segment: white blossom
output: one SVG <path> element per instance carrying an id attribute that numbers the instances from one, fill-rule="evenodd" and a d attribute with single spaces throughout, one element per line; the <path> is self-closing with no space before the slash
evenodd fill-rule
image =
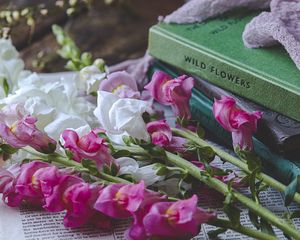
<path id="1" fill-rule="evenodd" d="M 119 144 L 123 144 L 122 136 L 130 136 L 142 140 L 148 141 L 150 137 L 146 129 L 146 125 L 142 117 L 142 114 L 147 111 L 150 111 L 151 107 L 151 103 L 145 101 L 134 99 L 125 98 L 121 98 L 109 92 L 102 91 L 98 91 L 98 96 L 97 107 L 94 112 L 94 114 L 98 119 L 102 126 L 105 130 L 108 137 L 114 142 Z"/>
<path id="2" fill-rule="evenodd" d="M 79 90 L 84 92 L 87 94 L 89 94 L 93 92 L 97 92 L 99 87 L 100 82 L 106 77 L 107 73 L 105 72 L 101 72 L 97 66 L 93 65 L 85 67 L 84 68 L 80 70 L 78 77 L 78 84 Z"/>

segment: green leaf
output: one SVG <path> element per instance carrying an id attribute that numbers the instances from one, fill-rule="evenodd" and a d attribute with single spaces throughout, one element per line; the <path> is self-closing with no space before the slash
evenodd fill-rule
<path id="1" fill-rule="evenodd" d="M 225 212 L 232 223 L 232 224 L 236 226 L 240 225 L 240 211 L 235 205 L 234 207 L 233 201 L 234 197 L 232 193 L 228 193 L 225 198 L 224 203 L 223 201 L 224 205 L 223 209 L 224 211 Z"/>
<path id="2" fill-rule="evenodd" d="M 68 158 L 68 159 L 72 160 L 73 158 L 73 153 L 70 151 L 65 149 L 65 153 Z"/>
<path id="3" fill-rule="evenodd" d="M 88 66 L 92 64 L 92 54 L 87 52 L 85 52 L 81 54 L 81 60 L 82 64 L 85 64 L 83 65 Z"/>
<path id="4" fill-rule="evenodd" d="M 117 152 L 116 150 L 113 154 L 113 155 L 115 158 L 124 157 L 130 157 L 132 155 L 130 151 L 126 150 L 118 150 Z"/>
<path id="5" fill-rule="evenodd" d="M 149 154 L 154 157 L 160 158 L 164 158 L 166 157 L 166 153 L 164 149 L 163 148 L 158 146 L 155 146 L 149 149 Z"/>
<path id="6" fill-rule="evenodd" d="M 294 196 L 296 192 L 300 192 L 300 176 L 297 176 L 286 188 L 284 193 L 285 195 L 285 206 L 288 206 L 293 200 Z"/>
<path id="7" fill-rule="evenodd" d="M 248 212 L 249 218 L 250 220 L 253 225 L 258 229 L 260 229 L 260 223 L 258 217 L 258 215 L 257 215 L 251 211 L 249 209 L 249 214 Z"/>
<path id="8" fill-rule="evenodd" d="M 261 159 L 253 152 L 242 150 L 238 147 L 235 147 L 235 151 L 238 156 L 242 159 L 246 160 L 247 161 L 248 169 L 251 171 L 258 169 L 260 173 L 262 166 Z"/>
<path id="9" fill-rule="evenodd" d="M 110 167 L 110 172 L 112 176 L 117 176 L 117 175 L 119 171 L 119 166 L 117 164 L 113 163 L 112 163 Z"/>
<path id="10" fill-rule="evenodd" d="M 276 236 L 272 227 L 267 221 L 262 218 L 261 219 L 261 224 L 260 222 L 261 230 L 261 231 L 268 234 L 272 236 Z"/>
<path id="11" fill-rule="evenodd" d="M 295 211 L 290 214 L 290 219 L 299 218 L 300 218 L 300 210 L 296 211 Z"/>
<path id="12" fill-rule="evenodd" d="M 198 147 L 197 150 L 198 157 L 200 161 L 204 163 L 204 161 L 208 162 L 209 164 L 213 159 L 214 161 L 215 156 L 215 152 L 214 151 L 211 147 L 207 146 L 205 147 Z"/>
<path id="13" fill-rule="evenodd" d="M 199 125 L 197 125 L 197 135 L 200 136 L 198 137 L 203 139 L 205 136 L 205 130 Z"/>
<path id="14" fill-rule="evenodd" d="M 13 154 L 17 152 L 19 150 L 15 148 L 14 148 L 11 146 L 7 144 L 2 144 L 1 143 L 0 148 L 2 151 L 3 152 L 9 154 Z"/>
<path id="15" fill-rule="evenodd" d="M 8 82 L 6 78 L 4 78 L 3 81 L 3 89 L 5 93 L 6 97 L 9 93 L 9 86 Z"/>
<path id="16" fill-rule="evenodd" d="M 160 176 L 164 176 L 168 174 L 169 172 L 168 168 L 164 165 L 160 163 L 156 163 L 153 168 L 156 170 L 156 175 Z"/>
<path id="17" fill-rule="evenodd" d="M 98 168 L 97 170 L 96 162 L 92 160 L 88 159 L 82 159 L 81 163 L 83 166 L 84 167 L 88 169 L 92 175 L 98 175 L 99 173 Z"/>
<path id="18" fill-rule="evenodd" d="M 226 228 L 217 228 L 219 229 L 209 231 L 207 234 L 208 234 L 209 238 L 214 239 L 216 239 L 217 238 L 219 234 L 225 233 L 227 230 Z"/>

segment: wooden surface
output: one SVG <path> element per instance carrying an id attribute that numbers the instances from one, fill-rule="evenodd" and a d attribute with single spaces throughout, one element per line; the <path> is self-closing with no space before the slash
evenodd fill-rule
<path id="1" fill-rule="evenodd" d="M 64 70 L 65 61 L 59 57 L 56 53 L 58 46 L 51 31 L 51 25 L 55 23 L 64 27 L 76 42 L 81 50 L 92 52 L 94 57 L 102 58 L 109 64 L 114 64 L 126 59 L 139 57 L 143 55 L 147 47 L 148 30 L 150 26 L 156 23 L 158 16 L 167 14 L 180 6 L 184 0 L 126 0 L 126 5 L 118 5 L 114 4 L 110 6 L 104 5 L 102 0 L 95 0 L 92 9 L 84 11 L 69 19 L 63 11 L 57 9 L 53 4 L 54 0 L 39 1 L 37 0 L 15 0 L 13 1 L 1 1 L 0 6 L 2 10 L 6 8 L 10 2 L 9 7 L 20 8 L 30 5 L 33 6 L 38 3 L 44 3 L 49 6 L 49 16 L 38 19 L 35 30 L 30 39 L 30 29 L 23 21 L 12 29 L 12 40 L 21 53 L 21 57 L 25 60 L 26 66 L 29 69 L 40 72 L 52 72 Z"/>

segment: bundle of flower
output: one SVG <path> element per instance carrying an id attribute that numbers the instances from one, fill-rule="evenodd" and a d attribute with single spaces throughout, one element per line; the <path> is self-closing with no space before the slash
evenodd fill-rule
<path id="1" fill-rule="evenodd" d="M 203 223 L 219 227 L 209 234 L 212 238 L 229 229 L 257 239 L 276 239 L 273 226 L 283 231 L 286 236 L 300 240 L 300 232 L 287 221 L 282 219 L 260 204 L 259 193 L 269 186 L 286 193 L 287 201 L 296 200 L 299 204 L 299 195 L 294 188 L 285 186 L 261 172 L 260 160 L 252 151 L 252 137 L 262 113 L 258 112 L 249 113 L 236 107 L 234 100 L 225 96 L 220 100 L 215 101 L 213 111 L 218 122 L 228 131 L 232 132 L 234 149 L 239 157 L 233 156 L 204 140 L 205 133 L 197 123 L 191 120 L 189 102 L 194 84 L 193 78 L 184 75 L 174 79 L 162 71 L 155 72 L 150 82 L 140 91 L 131 75 L 123 71 L 116 72 L 109 74 L 106 67 L 97 63 L 83 68 L 74 78 L 49 82 L 45 82 L 36 74 L 22 71 L 22 65 L 13 82 L 10 73 L 16 73 L 17 68 L 9 68 L 9 62 L 16 62 L 17 56 L 9 41 L 3 40 L 0 44 L 5 44 L 7 49 L 1 48 L 1 66 L 7 66 L 1 76 L 6 89 L 1 100 L 0 121 L 1 152 L 9 167 L 0 169 L 0 191 L 6 204 L 15 208 L 23 204 L 42 207 L 45 211 L 52 212 L 67 211 L 62 223 L 67 227 L 74 228 L 90 224 L 103 229 L 112 228 L 114 219 L 131 219 L 131 224 L 125 234 L 126 239 L 140 240 L 151 239 L 190 239 L 198 235 Z M 205 188 L 205 194 L 213 196 L 217 192 L 223 195 L 223 209 L 228 218 L 219 218 L 214 209 L 205 209 L 198 200 L 202 193 Z M 238 202 L 248 208 L 253 223 L 259 231 L 241 225 L 239 210 L 236 205 Z M 153 102 L 170 107 L 177 118 L 176 123 L 169 123 Z M 240 172 L 216 167 L 214 162 L 217 156 L 239 168 Z M 251 198 L 241 193 L 238 188 L 249 187 L 252 194 Z M 168 185 L 176 191 L 163 191 L 161 185 Z"/>

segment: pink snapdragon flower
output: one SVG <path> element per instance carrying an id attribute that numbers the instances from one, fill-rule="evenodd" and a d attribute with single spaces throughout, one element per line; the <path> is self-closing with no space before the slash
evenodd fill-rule
<path id="1" fill-rule="evenodd" d="M 163 147 L 168 146 L 170 143 L 172 139 L 172 134 L 171 130 L 169 126 L 166 122 L 166 120 L 161 120 L 157 121 L 149 122 L 146 127 L 149 134 L 151 134 L 151 139 L 153 144 Z"/>
<path id="2" fill-rule="evenodd" d="M 1 119 L 0 124 L 0 137 L 6 142 L 10 145 L 15 148 L 19 148 L 27 146 L 30 146 L 36 150 L 43 153 L 51 153 L 55 151 L 56 147 L 56 141 L 47 136 L 46 134 L 39 130 L 36 126 L 37 118 L 30 116 L 26 116 L 21 119 L 18 119 L 13 125 L 9 126 Z"/>
<path id="3" fill-rule="evenodd" d="M 27 197 L 34 198 L 40 198 L 44 197 L 34 175 L 39 169 L 49 168 L 50 164 L 44 162 L 38 161 L 31 161 L 33 162 L 26 163 L 22 165 L 21 166 L 20 173 L 17 178 L 15 187 L 17 192 L 22 195 Z"/>
<path id="4" fill-rule="evenodd" d="M 105 142 L 105 140 L 97 135 L 97 131 L 95 130 L 80 138 L 76 132 L 72 130 L 65 130 L 62 135 L 65 142 L 64 147 L 71 151 L 73 155 L 73 159 L 78 162 L 81 162 L 82 159 L 88 159 L 93 160 L 96 162 L 98 169 L 101 169 L 104 164 L 110 165 L 113 161 L 113 158 L 109 152 L 109 149 Z"/>
<path id="5" fill-rule="evenodd" d="M 146 127 L 148 132 L 151 136 L 151 140 L 154 145 L 157 145 L 164 148 L 168 150 L 182 153 L 185 152 L 187 148 L 186 148 L 185 144 L 187 143 L 185 138 L 180 137 L 172 136 L 172 132 L 170 127 L 166 121 L 167 120 L 159 120 L 157 121 L 149 122 Z"/>
<path id="6" fill-rule="evenodd" d="M 147 215 L 144 217 L 143 222 L 148 236 L 161 238 L 168 239 L 191 239 L 199 233 L 200 229 L 200 224 L 208 222 L 216 217 L 215 213 L 205 211 L 205 210 L 198 207 L 197 206 L 198 199 L 196 194 L 189 199 L 185 200 L 180 200 L 176 202 L 160 202 L 153 204 Z"/>
<path id="7" fill-rule="evenodd" d="M 164 105 L 171 106 L 176 116 L 184 118 L 190 119 L 191 115 L 189 107 L 189 101 L 191 97 L 191 91 L 194 85 L 194 79 L 185 75 L 180 76 L 176 78 L 172 79 L 172 77 L 165 73 L 161 71 L 157 71 L 153 74 L 151 82 L 147 85 L 145 87 L 150 93 L 155 100 Z"/>
<path id="8" fill-rule="evenodd" d="M 73 185 L 66 189 L 63 195 L 63 199 L 67 210 L 67 212 L 64 218 L 64 223 L 65 227 L 69 227 L 73 228 L 80 227 L 89 223 L 105 229 L 113 227 L 112 226 L 111 218 L 102 214 L 94 209 L 93 210 L 93 206 L 97 198 L 99 193 L 103 186 L 97 185 L 91 185 L 87 183 L 82 182 Z"/>
<path id="9" fill-rule="evenodd" d="M 133 212 L 135 212 L 138 210 L 144 199 L 145 189 L 145 185 L 143 181 L 138 184 L 116 184 L 110 185 L 106 187 L 101 191 L 97 200 L 95 203 L 94 208 L 100 212 L 111 217 L 116 218 L 127 218 L 131 216 Z"/>
<path id="10" fill-rule="evenodd" d="M 125 71 L 118 71 L 113 73 L 109 74 L 105 80 L 101 81 L 99 88 L 100 91 L 105 91 L 110 92 L 115 94 L 121 98 L 132 98 L 139 99 L 140 97 L 140 93 L 138 89 L 136 81 L 132 78 L 132 76 Z"/>
<path id="11" fill-rule="evenodd" d="M 251 151 L 253 148 L 252 134 L 256 132 L 257 128 L 257 122 L 262 116 L 262 112 L 257 111 L 252 113 L 249 113 L 243 110 L 236 107 L 236 102 L 233 98 L 222 96 L 221 100 L 215 100 L 213 107 L 213 113 L 216 119 L 221 125 L 224 129 L 232 133 L 233 145 L 234 147 L 238 147 L 243 150 Z"/>
<path id="12" fill-rule="evenodd" d="M 58 212 L 62 211 L 67 208 L 66 207 L 66 203 L 64 197 L 64 192 L 70 187 L 75 184 L 82 183 L 83 181 L 82 179 L 76 176 L 65 174 L 60 177 L 59 180 L 58 184 L 53 184 L 53 185 L 49 183 L 48 187 L 43 192 L 44 199 L 44 203 L 43 208 L 50 212 Z"/>
<path id="13" fill-rule="evenodd" d="M 2 198 L 4 203 L 11 207 L 15 207 L 20 206 L 21 202 L 25 199 L 22 195 L 17 193 L 15 187 L 16 178 L 18 175 L 20 171 L 20 166 L 16 164 L 8 168 L 7 170 L 1 167 L 0 168 L 0 193 L 3 193 Z"/>
<path id="14" fill-rule="evenodd" d="M 153 204 L 159 202 L 164 201 L 168 198 L 165 195 L 163 196 L 155 192 L 150 191 L 146 190 L 145 192 L 144 199 L 138 210 L 139 211 L 134 212 L 133 215 L 134 220 L 132 225 L 126 230 L 125 235 L 127 240 L 143 240 L 148 238 L 147 235 L 143 221 L 144 218 L 148 213 Z"/>

